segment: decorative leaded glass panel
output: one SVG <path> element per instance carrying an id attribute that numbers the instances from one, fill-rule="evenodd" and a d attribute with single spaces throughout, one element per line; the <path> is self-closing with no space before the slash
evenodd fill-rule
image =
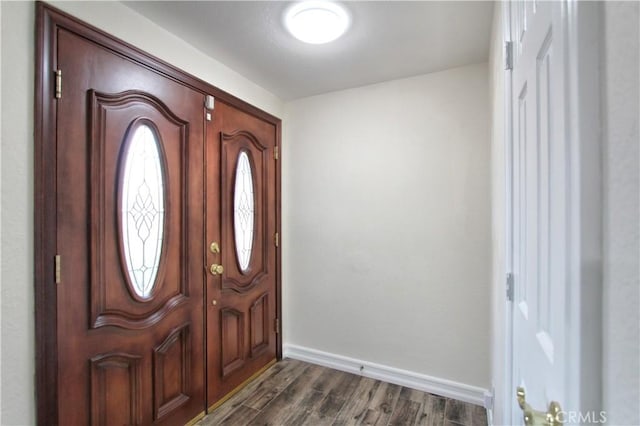
<path id="1" fill-rule="evenodd" d="M 136 129 L 124 156 L 124 169 L 121 196 L 121 229 L 125 263 L 130 282 L 135 293 L 142 298 L 148 298 L 153 290 L 159 266 L 163 242 L 165 199 L 164 191 L 165 183 L 158 142 L 154 131 L 147 125 L 143 124 Z"/>
<path id="2" fill-rule="evenodd" d="M 234 229 L 236 253 L 240 270 L 245 273 L 249 266 L 252 251 L 254 227 L 254 208 L 255 204 L 254 195 L 254 185 L 250 162 L 246 151 L 241 151 L 238 157 L 235 175 L 234 202 Z"/>

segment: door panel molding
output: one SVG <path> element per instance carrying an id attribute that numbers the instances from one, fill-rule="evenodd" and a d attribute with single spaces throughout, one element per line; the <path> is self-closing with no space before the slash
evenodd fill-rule
<path id="1" fill-rule="evenodd" d="M 244 354 L 244 331 L 245 327 L 244 322 L 244 313 L 233 308 L 225 307 L 220 310 L 220 318 L 221 336 L 220 347 L 222 354 L 222 377 L 226 377 L 241 367 L 245 363 Z"/>
<path id="2" fill-rule="evenodd" d="M 111 424 L 121 424 L 140 425 L 142 421 L 141 369 L 141 356 L 124 353 L 107 353 L 96 356 L 90 360 L 91 378 L 91 425 L 107 426 Z M 128 389 L 129 393 L 124 399 L 128 401 L 128 410 L 123 411 L 121 406 L 108 408 L 107 387 L 107 381 L 113 381 L 118 380 L 127 382 L 119 389 Z"/>
<path id="3" fill-rule="evenodd" d="M 249 308 L 250 319 L 250 357 L 254 358 L 263 353 L 269 347 L 269 315 L 268 294 L 266 291 L 256 299 Z"/>
<path id="4" fill-rule="evenodd" d="M 191 374 L 190 361 L 191 357 L 190 348 L 190 322 L 174 329 L 161 344 L 154 348 L 153 359 L 153 375 L 154 381 L 153 385 L 154 403 L 154 420 L 160 420 L 185 403 L 191 398 L 188 393 Z M 165 376 L 177 373 L 180 375 L 180 389 L 167 389 Z"/>
<path id="5" fill-rule="evenodd" d="M 266 214 L 269 208 L 267 194 L 269 189 L 267 185 L 268 179 L 268 147 L 261 143 L 259 139 L 249 131 L 241 130 L 230 133 L 221 133 L 222 158 L 221 185 L 223 195 L 221 205 L 222 215 L 233 222 L 233 202 L 235 194 L 232 196 L 235 185 L 235 178 L 239 157 L 242 152 L 247 154 L 251 167 L 253 179 L 253 193 L 255 208 L 252 251 L 248 267 L 243 272 L 235 249 L 236 256 L 233 262 L 229 261 L 225 262 L 229 268 L 222 278 L 222 289 L 229 289 L 241 294 L 248 292 L 258 285 L 268 275 L 268 251 L 263 249 L 269 240 L 267 233 Z M 222 234 L 223 245 L 235 247 L 235 227 L 231 226 Z M 230 183 L 228 178 L 229 175 L 235 176 Z"/>
<path id="6" fill-rule="evenodd" d="M 119 194 L 123 188 L 125 156 L 132 141 L 134 131 L 141 125 L 146 125 L 155 130 L 158 141 L 159 156 L 164 179 L 165 197 L 170 198 L 176 190 L 179 198 L 186 197 L 188 180 L 184 160 L 170 168 L 165 151 L 172 148 L 181 158 L 189 156 L 187 137 L 189 130 L 188 122 L 180 118 L 159 99 L 150 94 L 135 90 L 112 94 L 89 90 L 88 95 L 90 108 L 89 115 L 90 121 L 89 130 L 90 162 L 88 166 L 91 171 L 90 200 L 90 288 L 91 328 L 111 326 L 135 330 L 147 328 L 157 323 L 188 299 L 186 268 L 187 260 L 188 235 L 170 227 L 172 214 L 182 218 L 188 217 L 187 205 L 180 203 L 171 208 L 164 208 L 162 245 L 158 262 L 160 266 L 154 280 L 152 293 L 145 300 L 135 293 L 127 269 L 121 232 L 122 226 L 121 199 L 112 192 L 106 190 L 108 182 L 116 181 Z M 136 118 L 118 124 L 122 131 L 120 147 L 108 147 L 107 139 L 108 125 L 111 121 L 118 122 L 118 116 L 130 112 Z M 165 277 L 166 252 L 177 250 L 182 258 L 179 277 Z M 126 283 L 119 294 L 107 294 L 106 285 L 114 280 Z M 163 141 L 160 137 L 159 125 L 176 133 L 176 140 Z M 110 211 L 117 217 L 117 224 L 105 223 L 105 218 L 110 217 Z M 178 185 L 171 185 L 170 176 L 173 172 L 179 176 Z M 125 311 L 114 307 L 126 302 L 129 310 Z M 111 262 L 119 264 L 120 270 L 105 266 Z M 176 147 L 165 147 L 165 143 L 173 143 Z M 132 298 L 139 303 L 127 303 Z"/>
<path id="7" fill-rule="evenodd" d="M 36 399 L 38 424 L 55 425 L 59 420 L 58 346 L 57 321 L 57 287 L 65 285 L 65 276 L 74 272 L 65 269 L 65 258 L 62 259 L 62 277 L 60 284 L 56 284 L 52 264 L 57 252 L 56 244 L 57 236 L 55 215 L 57 195 L 56 178 L 58 166 L 56 160 L 56 122 L 59 106 L 55 97 L 55 79 L 54 70 L 58 69 L 57 45 L 59 37 L 66 32 L 95 44 L 123 59 L 205 95 L 209 95 L 259 120 L 273 125 L 277 147 L 281 142 L 281 121 L 277 118 L 135 47 L 46 4 L 37 1 L 36 10 L 36 61 L 34 119 L 34 179 L 35 306 L 36 344 Z M 281 318 L 281 263 L 280 248 L 276 248 L 276 274 L 277 290 L 275 300 L 277 316 Z M 280 185 L 281 179 L 280 162 L 276 163 L 276 217 L 277 229 L 281 228 Z M 128 364 L 134 381 L 142 367 L 134 354 L 106 354 L 114 357 L 127 355 L 123 360 Z M 140 406 L 128 421 L 131 425 L 143 423 Z M 276 356 L 281 359 L 282 351 L 281 335 L 276 335 Z M 175 310 L 177 299 L 169 299 L 164 309 Z M 134 407 L 140 404 L 131 402 Z M 102 361 L 95 358 L 97 364 Z M 130 322 L 127 326 L 134 327 Z M 154 317 L 154 321 L 161 319 Z"/>
<path id="8" fill-rule="evenodd" d="M 141 330 L 149 327 L 159 322 L 171 312 L 178 308 L 188 300 L 182 293 L 171 298 L 158 309 L 147 315 L 142 315 L 139 319 L 134 317 L 129 314 L 116 311 L 112 312 L 106 310 L 96 310 L 98 313 L 91 325 L 91 328 L 96 329 L 107 326 L 120 327 L 118 328 L 133 330 Z"/>
<path id="9" fill-rule="evenodd" d="M 239 140 L 243 138 L 248 140 L 252 144 L 254 145 L 257 150 L 263 151 L 267 149 L 267 146 L 263 145 L 255 135 L 250 132 L 246 130 L 239 130 L 234 132 L 228 133 L 220 133 L 223 141 L 230 141 Z"/>

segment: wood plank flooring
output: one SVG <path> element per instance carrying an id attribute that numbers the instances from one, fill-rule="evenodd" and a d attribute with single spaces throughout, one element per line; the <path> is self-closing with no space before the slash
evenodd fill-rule
<path id="1" fill-rule="evenodd" d="M 384 382 L 291 359 L 284 359 L 273 366 L 242 390 L 200 421 L 196 426 L 215 426 L 219 425 L 242 426 L 296 426 L 300 425 L 317 426 L 387 425 L 462 426 L 487 426 L 486 410 L 482 407 Z"/>

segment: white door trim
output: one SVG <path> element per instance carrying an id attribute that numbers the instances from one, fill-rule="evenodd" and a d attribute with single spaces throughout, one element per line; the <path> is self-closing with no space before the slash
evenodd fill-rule
<path id="1" fill-rule="evenodd" d="M 512 106 L 512 74 L 511 70 L 505 70 L 503 95 L 504 115 L 504 148 L 505 192 L 504 197 L 505 203 L 504 208 L 505 214 L 504 245 L 505 249 L 502 293 L 505 297 L 504 322 L 504 332 L 505 340 L 500 348 L 495 349 L 504 352 L 505 370 L 502 380 L 504 395 L 508 399 L 499 405 L 503 408 L 502 419 L 512 419 L 512 414 L 511 410 L 514 405 L 508 402 L 512 396 L 513 370 L 512 348 L 513 342 L 513 300 L 509 301 L 506 297 L 507 274 L 513 273 L 512 236 L 513 217 L 512 202 L 512 186 L 513 181 L 512 160 L 513 121 Z M 501 3 L 503 43 L 511 42 L 511 27 L 510 10 L 511 4 L 508 0 Z M 513 52 L 511 56 L 513 61 Z"/>
<path id="2" fill-rule="evenodd" d="M 603 130 L 601 114 L 601 80 L 600 76 L 603 2 L 589 2 L 569 1 L 567 5 L 567 31 L 568 53 L 566 65 L 569 102 L 569 127 L 568 142 L 572 161 L 570 179 L 571 198 L 569 208 L 570 221 L 569 252 L 570 265 L 567 301 L 576 300 L 580 301 L 569 305 L 568 344 L 568 358 L 576 361 L 567 373 L 568 399 L 565 403 L 568 410 L 574 408 L 580 411 L 600 410 L 602 406 L 602 328 L 603 260 L 602 247 L 603 205 L 602 144 Z"/>
<path id="3" fill-rule="evenodd" d="M 602 282 L 603 243 L 602 230 L 603 211 L 602 196 L 602 123 L 600 110 L 601 100 L 600 59 L 602 55 L 602 4 L 598 2 L 585 2 L 565 0 L 567 55 L 565 59 L 568 130 L 566 135 L 570 160 L 568 252 L 569 268 L 567 280 L 568 342 L 568 359 L 573 360 L 565 375 L 568 393 L 566 401 L 560 401 L 564 409 L 584 412 L 602 409 Z M 511 99 L 511 71 L 505 71 L 504 85 L 505 149 L 505 224 L 505 275 L 512 270 L 511 226 L 512 222 L 511 197 L 511 154 L 513 121 Z M 512 381 L 513 303 L 507 303 L 504 321 L 504 345 L 493 352 L 505 350 L 505 373 L 494 378 L 494 383 L 505 383 L 505 401 L 501 401 L 503 419 L 513 419 L 511 398 L 515 398 L 515 386 Z M 502 2 L 503 41 L 511 40 L 509 2 Z M 506 291 L 506 285 L 502 284 L 501 291 Z"/>

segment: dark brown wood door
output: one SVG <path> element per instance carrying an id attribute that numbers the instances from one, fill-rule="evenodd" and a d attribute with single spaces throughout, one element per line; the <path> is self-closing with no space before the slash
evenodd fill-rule
<path id="1" fill-rule="evenodd" d="M 60 256 L 60 281 L 57 285 L 58 381 L 59 425 L 104 425 L 183 424 L 204 410 L 205 394 L 203 293 L 205 274 L 201 259 L 204 252 L 204 95 L 61 28 L 57 36 L 57 66 L 63 74 L 62 95 L 57 104 L 57 211 L 57 252 Z"/>
<path id="2" fill-rule="evenodd" d="M 206 258 L 208 267 L 207 294 L 207 330 L 208 406 L 214 404 L 276 358 L 277 350 L 275 321 L 277 309 L 276 286 L 276 230 L 277 222 L 276 183 L 276 162 L 275 155 L 277 131 L 274 125 L 239 110 L 219 101 L 213 112 L 213 119 L 208 126 L 207 145 L 207 244 L 216 243 L 208 251 Z"/>

